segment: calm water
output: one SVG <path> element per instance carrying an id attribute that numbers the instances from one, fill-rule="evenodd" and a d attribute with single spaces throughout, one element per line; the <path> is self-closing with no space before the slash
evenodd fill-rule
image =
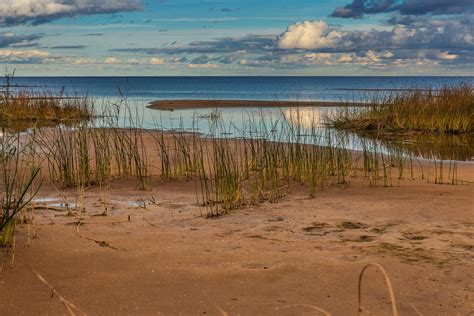
<path id="1" fill-rule="evenodd" d="M 12 80 L 13 89 L 58 94 L 88 96 L 96 100 L 96 108 L 100 108 L 111 101 L 117 103 L 121 95 L 126 96 L 126 103 L 131 112 L 122 111 L 121 126 L 127 126 L 131 123 L 124 117 L 130 113 L 139 118 L 139 125 L 144 128 L 155 129 L 195 131 L 207 135 L 227 135 L 233 137 L 246 137 L 253 129 L 251 120 L 264 116 L 269 124 L 284 118 L 292 123 L 302 127 L 301 136 L 304 140 L 305 129 L 321 119 L 331 108 L 305 108 L 297 110 L 288 108 L 246 109 L 219 109 L 219 116 L 225 124 L 216 130 L 209 118 L 211 113 L 217 110 L 207 109 L 196 109 L 167 112 L 149 109 L 145 106 L 151 101 L 169 99 L 200 99 L 219 100 L 228 99 L 251 100 L 310 101 L 363 101 L 374 96 L 379 96 L 400 89 L 438 89 L 443 86 L 464 83 L 474 86 L 474 77 L 17 77 Z M 445 159 L 472 160 L 474 138 L 470 135 L 463 138 L 449 137 L 435 146 L 436 140 L 391 140 L 391 144 L 384 142 L 382 146 L 401 147 L 414 156 L 428 158 L 436 157 Z M 360 139 L 355 134 L 350 136 L 350 147 L 361 150 Z M 327 135 L 326 127 L 320 126 L 320 135 Z M 268 135 L 252 135 L 255 136 L 268 137 Z M 0 85 L 5 83 L 2 77 Z M 433 147 L 440 147 L 434 152 Z M 124 103 L 120 103 L 124 109 Z"/>
<path id="2" fill-rule="evenodd" d="M 311 101 L 331 101 L 350 100 L 364 98 L 368 95 L 378 94 L 387 89 L 438 88 L 444 85 L 463 83 L 474 85 L 474 77 L 18 77 L 13 79 L 12 83 L 24 89 L 57 93 L 63 91 L 69 95 L 80 94 L 99 98 L 108 97 L 115 97 L 121 93 L 125 93 L 128 97 L 142 101 L 148 101 L 164 99 L 208 99 L 215 100 L 232 99 L 255 100 L 288 100 Z M 0 79 L 0 84 L 4 84 L 4 79 Z"/>

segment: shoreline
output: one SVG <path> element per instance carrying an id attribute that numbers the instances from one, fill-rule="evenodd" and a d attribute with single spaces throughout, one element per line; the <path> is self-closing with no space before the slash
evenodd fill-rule
<path id="1" fill-rule="evenodd" d="M 324 101 L 277 101 L 255 100 L 158 100 L 150 102 L 147 108 L 158 110 L 165 110 L 169 111 L 189 109 L 223 108 L 262 108 L 283 107 L 287 108 L 302 107 L 326 107 L 349 106 L 364 106 L 364 103 L 346 102 Z"/>

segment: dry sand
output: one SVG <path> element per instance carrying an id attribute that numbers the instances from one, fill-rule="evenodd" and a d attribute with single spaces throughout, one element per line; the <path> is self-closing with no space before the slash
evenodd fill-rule
<path id="1" fill-rule="evenodd" d="M 85 223 L 80 228 L 80 237 L 76 230 L 77 217 L 53 210 L 36 210 L 35 228 L 24 224 L 18 227 L 14 267 L 5 265 L 0 277 L 0 315 L 66 315 L 67 311 L 60 301 L 37 277 L 31 269 L 41 274 L 57 292 L 90 315 L 315 315 L 315 311 L 308 307 L 288 305 L 305 304 L 317 306 L 337 315 L 356 315 L 358 274 L 367 263 L 376 262 L 384 266 L 391 277 L 401 315 L 418 315 L 415 309 L 426 315 L 466 315 L 473 310 L 474 248 L 473 190 L 474 170 L 473 164 L 459 164 L 459 178 L 470 182 L 463 185 L 435 185 L 422 180 L 404 180 L 392 187 L 369 188 L 365 180 L 356 177 L 348 187 L 334 186 L 317 194 L 316 198 L 310 199 L 305 188 L 295 184 L 290 194 L 277 203 L 248 207 L 214 219 L 207 219 L 199 215 L 205 210 L 197 206 L 193 181 L 163 183 L 152 179 L 146 192 L 137 190 L 135 181 L 113 182 L 107 195 L 97 187 L 85 191 L 86 213 L 81 215 Z M 364 306 L 375 315 L 390 315 L 388 293 L 381 275 L 374 268 L 366 276 L 363 295 Z M 76 191 L 58 192 L 46 184 L 39 197 L 59 198 L 66 194 L 70 203 L 75 201 Z M 95 216 L 101 212 L 99 200 L 105 198 L 110 204 L 109 217 Z M 28 228 L 36 230 L 36 236 L 28 243 Z M 98 244 L 88 238 L 107 242 L 111 247 Z M 141 200 L 147 203 L 146 209 L 140 208 Z M 148 202 L 154 196 L 158 204 Z"/>
<path id="2" fill-rule="evenodd" d="M 208 108 L 258 108 L 279 107 L 283 107 L 287 108 L 292 107 L 322 107 L 347 106 L 360 106 L 364 104 L 360 103 L 313 101 L 264 101 L 242 100 L 160 100 L 158 101 L 150 102 L 149 108 L 153 109 L 173 111 L 174 110 Z"/>

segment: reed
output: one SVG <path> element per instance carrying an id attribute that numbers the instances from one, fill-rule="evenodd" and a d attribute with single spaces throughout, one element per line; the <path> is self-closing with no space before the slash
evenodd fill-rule
<path id="1" fill-rule="evenodd" d="M 32 143 L 24 143 L 20 142 L 20 134 L 9 134 L 2 131 L 0 139 L 0 186 L 2 189 L 2 198 L 1 203 L 2 211 L 0 215 L 0 246 L 6 246 L 10 241 L 14 233 L 16 225 L 16 217 L 31 201 L 39 190 L 41 183 L 38 178 L 39 178 L 40 167 L 34 162 L 28 154 L 32 147 Z"/>
<path id="2" fill-rule="evenodd" d="M 112 180 L 132 177 L 137 179 L 139 188 L 145 190 L 148 176 L 148 157 L 144 140 L 144 132 L 140 122 L 136 120 L 136 115 L 129 121 L 129 125 L 125 127 L 119 127 L 119 113 L 111 111 L 109 106 L 99 118 L 88 122 L 78 122 L 70 126 L 60 124 L 52 128 L 41 129 L 35 141 L 44 153 L 48 163 L 49 179 L 53 182 L 59 183 L 63 187 L 106 185 Z"/>
<path id="3" fill-rule="evenodd" d="M 199 161 L 196 160 L 196 156 L 200 137 L 197 133 L 196 121 L 193 121 L 192 133 L 185 132 L 181 119 L 178 128 L 164 129 L 162 123 L 162 118 L 160 118 L 160 125 L 155 118 L 154 129 L 148 131 L 155 145 L 158 155 L 158 159 L 157 168 L 163 181 L 190 179 L 195 175 L 198 167 Z"/>
<path id="4" fill-rule="evenodd" d="M 220 215 L 234 208 L 242 207 L 248 204 L 256 204 L 264 202 L 276 202 L 290 192 L 293 180 L 308 187 L 310 196 L 315 196 L 316 192 L 333 184 L 346 185 L 355 172 L 356 167 L 354 154 L 348 149 L 348 142 L 345 138 L 334 140 L 335 135 L 329 133 L 321 135 L 315 120 L 309 127 L 303 128 L 298 120 L 284 115 L 277 118 L 268 116 L 261 111 L 260 115 L 249 116 L 244 133 L 221 121 L 210 133 L 210 137 L 200 141 L 198 155 L 194 156 L 199 163 L 198 202 L 210 208 L 208 216 Z M 227 135 L 238 134 L 242 135 L 237 139 L 229 139 Z"/>
<path id="5" fill-rule="evenodd" d="M 112 157 L 111 136 L 111 130 L 104 128 L 96 128 L 92 130 L 91 136 L 93 143 L 94 152 L 95 170 L 95 180 L 98 185 L 101 186 L 105 184 L 108 184 L 112 177 Z"/>
<path id="6" fill-rule="evenodd" d="M 452 160 L 449 161 L 433 159 L 434 175 L 434 184 L 448 184 L 455 185 L 458 183 L 457 170 L 457 162 Z M 429 177 L 428 180 L 429 182 Z"/>
<path id="7" fill-rule="evenodd" d="M 70 96 L 65 95 L 61 92 L 58 96 L 47 92 L 16 91 L 12 88 L 11 83 L 14 73 L 5 75 L 5 84 L 0 92 L 0 124 L 4 127 L 8 127 L 18 131 L 35 126 L 53 126 L 60 123 L 65 124 L 81 121 L 87 121 L 91 119 L 93 115 L 93 102 L 88 97 Z"/>
<path id="8" fill-rule="evenodd" d="M 146 188 L 149 174 L 146 147 L 144 144 L 144 134 L 142 116 L 137 112 L 134 113 L 126 98 L 124 97 L 117 103 L 109 104 L 103 107 L 103 115 L 106 119 L 102 122 L 102 128 L 108 129 L 107 143 L 103 144 L 110 147 L 108 149 L 111 154 L 111 177 L 117 179 L 133 177 L 137 179 L 139 188 L 143 190 Z M 122 124 L 119 119 L 123 119 Z"/>
<path id="9" fill-rule="evenodd" d="M 456 134 L 471 133 L 474 128 L 474 91 L 472 86 L 465 84 L 454 86 L 445 86 L 438 90 L 410 90 L 376 98 L 367 103 L 367 107 L 343 107 L 328 117 L 328 125 L 333 126 L 339 129 L 367 132 L 385 133 L 392 132 L 411 132 L 434 133 Z"/>
<path id="10" fill-rule="evenodd" d="M 199 148 L 199 150 L 194 150 L 194 160 L 199 179 L 198 185 L 201 186 L 196 192 L 202 196 L 198 198 L 198 203 L 208 208 L 207 217 L 219 216 L 226 213 L 231 210 L 244 206 L 246 203 L 246 195 L 243 183 L 245 179 L 242 165 L 243 161 L 240 158 L 241 146 L 233 140 L 229 139 L 225 133 L 223 138 L 216 137 L 216 135 L 225 129 L 221 120 L 211 127 L 210 135 L 215 135 L 204 140 L 192 139 L 199 144 L 193 148 Z"/>

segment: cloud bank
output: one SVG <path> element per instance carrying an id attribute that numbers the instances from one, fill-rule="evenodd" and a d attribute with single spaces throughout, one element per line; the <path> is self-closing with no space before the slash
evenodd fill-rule
<path id="1" fill-rule="evenodd" d="M 121 11 L 132 11 L 142 9 L 141 0 L 2 0 L 0 3 L 0 26 L 9 26 L 28 23 L 37 24 L 48 22 L 64 17 L 71 17 L 81 15 L 88 15 L 106 13 L 111 13 Z"/>
<path id="2" fill-rule="evenodd" d="M 16 50 L 0 49 L 0 62 L 5 63 L 16 63 L 20 64 L 35 63 L 43 63 L 46 59 L 50 58 L 50 54 L 46 52 L 35 50 L 30 50 L 22 51 Z"/>
<path id="3" fill-rule="evenodd" d="M 29 47 L 34 46 L 38 44 L 36 41 L 41 38 L 42 38 L 42 35 L 37 34 L 29 35 L 18 35 L 14 33 L 10 32 L 3 32 L 5 33 L 0 33 L 0 48 L 9 47 Z"/>
<path id="4" fill-rule="evenodd" d="M 411 64 L 420 66 L 429 65 L 435 67 L 442 65 L 453 67 L 464 67 L 473 63 L 474 38 L 472 31 L 472 24 L 469 17 L 460 17 L 456 19 L 448 19 L 420 18 L 400 23 L 393 22 L 391 28 L 366 30 L 354 30 L 329 25 L 324 21 L 302 21 L 289 26 L 284 32 L 277 36 L 263 35 L 248 35 L 240 37 L 226 37 L 208 41 L 196 41 L 186 45 L 149 48 L 134 48 L 112 49 L 113 52 L 149 55 L 163 55 L 170 56 L 169 60 L 178 60 L 189 65 L 236 65 L 244 67 L 268 67 L 284 69 L 312 66 L 341 65 L 348 64 L 381 69 L 389 67 L 406 67 Z M 200 66 L 187 66 L 192 69 Z"/>
<path id="5" fill-rule="evenodd" d="M 200 40 L 173 38 L 172 33 L 162 34 L 162 26 L 156 26 L 156 38 L 166 36 L 166 42 L 152 41 L 142 47 L 118 41 L 110 49 L 106 47 L 99 53 L 89 54 L 94 44 L 93 39 L 87 39 L 84 46 L 81 42 L 67 41 L 72 45 L 40 46 L 38 42 L 49 34 L 20 35 L 10 32 L 0 33 L 0 62 L 11 63 L 50 63 L 73 65 L 103 66 L 112 69 L 142 68 L 185 69 L 208 69 L 239 70 L 251 68 L 260 68 L 266 70 L 276 70 L 315 69 L 326 66 L 337 67 L 344 70 L 354 66 L 358 69 L 397 70 L 401 67 L 414 71 L 426 66 L 432 69 L 449 69 L 465 73 L 474 64 L 474 40 L 473 27 L 474 0 L 346 0 L 348 4 L 336 8 L 330 16 L 340 18 L 362 18 L 366 15 L 380 14 L 380 23 L 372 28 L 333 25 L 334 19 L 322 20 L 303 20 L 288 26 L 282 25 L 280 34 L 258 34 L 257 28 L 247 35 Z M 45 23 L 64 17 L 139 10 L 143 0 L 0 0 L 0 27 L 21 25 L 16 29 L 20 33 L 27 29 L 21 26 Z M 105 36 L 109 33 L 95 33 L 83 32 L 82 37 Z M 188 17 L 172 21 L 189 21 Z M 50 52 L 35 51 L 32 47 Z M 227 21 L 225 17 L 219 21 Z"/>
<path id="6" fill-rule="evenodd" d="M 402 15 L 425 15 L 429 14 L 434 15 L 450 15 L 472 13 L 474 12 L 474 2 L 471 0 L 409 0 L 398 1 L 394 0 L 354 0 L 345 6 L 337 7 L 331 15 L 332 17 L 343 18 L 361 18 L 366 14 L 386 13 L 391 12 L 397 12 Z"/>

